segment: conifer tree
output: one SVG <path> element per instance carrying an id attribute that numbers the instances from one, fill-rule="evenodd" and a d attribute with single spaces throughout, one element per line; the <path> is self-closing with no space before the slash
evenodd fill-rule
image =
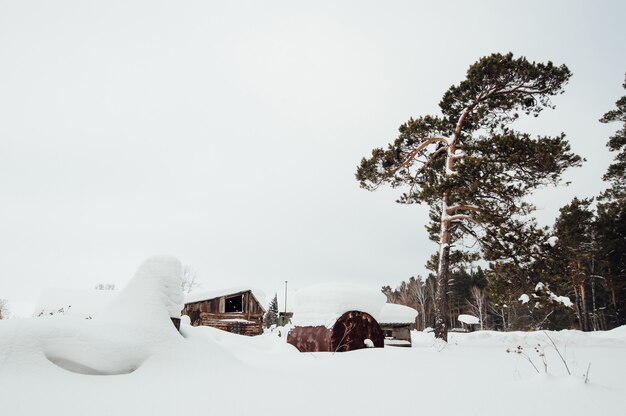
<path id="1" fill-rule="evenodd" d="M 278 304 L 277 295 L 276 293 L 270 304 L 264 318 L 265 327 L 268 328 L 278 323 Z"/>
<path id="2" fill-rule="evenodd" d="M 608 140 L 607 145 L 611 151 L 617 152 L 614 161 L 609 167 L 603 178 L 611 184 L 610 188 L 601 195 L 597 210 L 596 230 L 599 248 L 599 252 L 603 254 L 601 263 L 604 268 L 603 279 L 606 283 L 608 294 L 609 312 L 614 326 L 622 325 L 626 323 L 626 198 L 626 96 L 622 96 L 616 103 L 616 108 L 608 112 L 599 120 L 603 123 L 621 123 L 620 129 Z M 626 90 L 626 80 L 623 85 Z"/>
<path id="3" fill-rule="evenodd" d="M 603 123 L 611 123 L 613 122 L 622 123 L 621 128 L 612 136 L 608 139 L 607 146 L 613 152 L 618 152 L 613 162 L 609 167 L 603 179 L 611 183 L 611 188 L 602 196 L 606 199 L 615 200 L 623 202 L 626 195 L 626 96 L 622 96 L 616 103 L 617 108 L 606 113 L 599 121 Z M 626 90 L 626 79 L 623 86 Z"/>
<path id="4" fill-rule="evenodd" d="M 592 259 L 595 254 L 594 214 L 590 206 L 593 200 L 574 198 L 571 202 L 560 209 L 560 214 L 555 223 L 554 230 L 559 242 L 554 246 L 553 255 L 547 258 L 552 266 L 552 281 L 554 285 L 560 284 L 559 290 L 573 297 L 575 308 L 580 330 L 587 331 L 592 329 L 589 316 L 591 297 L 589 290 L 589 282 L 591 274 Z"/>
<path id="5" fill-rule="evenodd" d="M 559 182 L 560 175 L 568 167 L 578 165 L 582 159 L 572 153 L 564 135 L 533 138 L 528 134 L 514 131 L 509 126 L 521 113 L 537 116 L 545 108 L 554 108 L 549 98 L 560 93 L 571 75 L 567 66 L 529 62 L 525 57 L 515 58 L 510 54 L 495 54 L 482 58 L 469 67 L 465 80 L 449 88 L 439 104 L 442 115 L 413 118 L 399 127 L 399 137 L 385 149 L 376 147 L 369 158 L 363 158 L 355 175 L 362 188 L 373 191 L 383 184 L 408 188 L 399 198 L 400 203 L 424 203 L 430 206 L 439 230 L 439 246 L 435 311 L 435 336 L 447 341 L 448 291 L 448 277 L 451 245 L 464 236 L 471 236 L 481 242 L 484 252 L 493 258 L 514 256 L 507 241 L 514 233 L 519 236 L 533 230 L 526 219 L 533 207 L 521 200 L 539 186 Z"/>

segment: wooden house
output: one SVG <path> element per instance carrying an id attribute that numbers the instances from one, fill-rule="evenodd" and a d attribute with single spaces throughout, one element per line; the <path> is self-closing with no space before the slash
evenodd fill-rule
<path id="1" fill-rule="evenodd" d="M 197 326 L 201 325 L 213 327 L 233 333 L 251 336 L 263 334 L 263 317 L 266 311 L 263 298 L 260 294 L 249 288 L 238 288 L 216 292 L 200 292 L 192 293 L 186 296 L 184 309 L 181 314 L 189 316 L 192 325 Z"/>

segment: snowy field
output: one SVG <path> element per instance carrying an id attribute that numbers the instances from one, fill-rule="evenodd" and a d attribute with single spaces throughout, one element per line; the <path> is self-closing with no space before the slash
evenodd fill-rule
<path id="1" fill-rule="evenodd" d="M 562 362 L 543 333 L 499 333 L 486 331 L 469 334 L 451 334 L 451 342 L 442 350 L 436 347 L 431 334 L 413 333 L 414 348 L 367 349 L 345 353 L 300 353 L 274 333 L 252 338 L 227 333 L 212 328 L 183 326 L 184 337 L 156 350 L 132 373 L 116 375 L 90 375 L 71 372 L 55 364 L 30 343 L 28 333 L 39 332 L 49 321 L 66 319 L 52 317 L 0 322 L 0 400 L 3 415 L 170 415 L 177 414 L 344 415 L 420 414 L 555 415 L 621 414 L 626 393 L 626 327 L 603 333 L 583 333 L 572 331 L 549 333 L 563 353 L 572 373 L 569 377 Z M 538 374 L 524 357 L 505 351 L 522 345 L 543 374 Z M 532 347 L 540 343 L 545 349 L 548 373 L 544 374 L 543 363 Z M 85 343 L 75 331 L 53 335 L 66 338 L 67 343 Z M 590 362 L 591 366 L 588 383 L 583 380 Z M 131 342 L 128 353 L 139 353 Z M 105 339 L 112 334 L 100 333 L 98 337 Z M 106 343 L 102 348 L 117 353 Z"/>
<path id="2" fill-rule="evenodd" d="M 56 315 L 0 321 L 0 415 L 34 416 L 232 414 L 281 415 L 384 415 L 401 414 L 474 415 L 557 415 L 622 414 L 626 387 L 626 326 L 608 332 L 584 333 L 573 331 L 525 333 L 500 333 L 487 331 L 450 334 L 450 343 L 443 345 L 435 342 L 432 333 L 412 332 L 413 348 L 371 348 L 343 353 L 300 353 L 276 331 L 253 337 L 240 336 L 208 327 L 192 327 L 184 321 L 178 334 L 169 318 L 178 315 L 183 301 L 180 285 L 181 263 L 173 257 L 161 256 L 146 260 L 126 287 L 89 319 L 67 315 Z M 528 356 L 506 351 L 519 348 Z M 572 372 L 569 376 L 563 360 Z"/>

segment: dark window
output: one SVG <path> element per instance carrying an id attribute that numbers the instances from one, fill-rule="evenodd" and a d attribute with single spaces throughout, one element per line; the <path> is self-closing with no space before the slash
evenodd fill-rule
<path id="1" fill-rule="evenodd" d="M 237 295 L 239 296 L 227 297 L 225 300 L 225 312 L 228 313 L 238 313 L 243 312 L 243 295 Z"/>

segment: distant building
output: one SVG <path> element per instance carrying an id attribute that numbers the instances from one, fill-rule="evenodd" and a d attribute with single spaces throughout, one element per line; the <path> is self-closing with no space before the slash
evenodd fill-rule
<path id="1" fill-rule="evenodd" d="M 185 299 L 185 306 L 181 315 L 188 315 L 193 326 L 209 326 L 233 333 L 251 336 L 263 334 L 263 317 L 266 311 L 264 297 L 259 292 L 249 288 L 236 288 L 219 291 L 189 293 Z"/>
<path id="2" fill-rule="evenodd" d="M 280 326 L 285 326 L 289 324 L 290 323 L 293 316 L 293 312 L 279 312 L 277 325 Z"/>
<path id="3" fill-rule="evenodd" d="M 384 342 L 386 346 L 402 346 L 411 347 L 411 339 L 410 332 L 415 326 L 418 313 L 415 309 L 403 305 L 386 303 L 382 309 L 379 323 L 384 334 Z"/>
<path id="4" fill-rule="evenodd" d="M 453 332 L 473 332 L 480 323 L 480 319 L 475 316 L 467 314 L 462 314 L 458 316 L 457 320 L 463 324 L 461 328 L 454 328 L 456 331 Z"/>

